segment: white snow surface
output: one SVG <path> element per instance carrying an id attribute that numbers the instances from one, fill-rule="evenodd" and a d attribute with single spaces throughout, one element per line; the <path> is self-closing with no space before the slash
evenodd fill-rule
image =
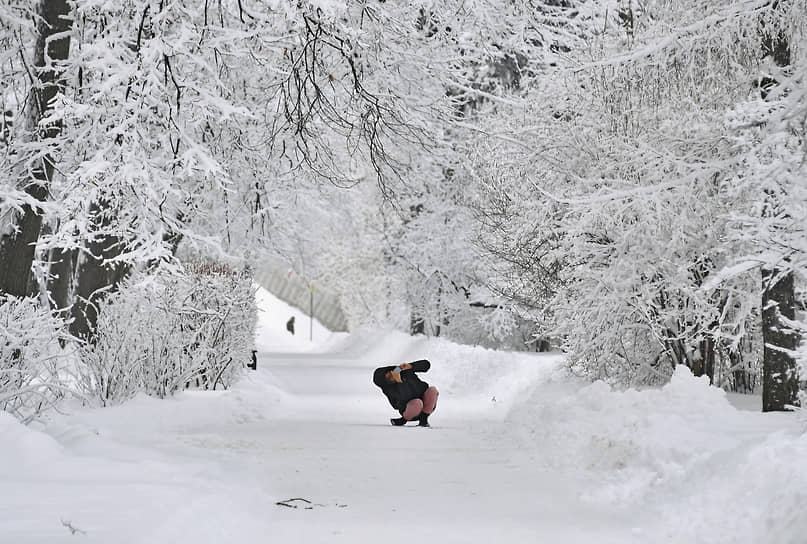
<path id="1" fill-rule="evenodd" d="M 350 334 L 331 334 L 315 321 L 313 342 L 303 313 L 297 313 L 297 335 L 285 331 L 285 320 L 297 311 L 259 290 L 258 367 L 228 391 L 188 391 L 164 401 L 142 396 L 119 407 L 93 409 L 70 403 L 44 421 L 27 427 L 0 411 L 0 544 L 65 543 L 400 543 L 753 543 L 802 544 L 807 539 L 807 436 L 797 413 L 759 414 L 759 398 L 729 396 L 681 368 L 663 389 L 616 391 L 601 383 L 587 384 L 566 376 L 560 356 L 494 351 L 371 329 Z M 374 367 L 426 357 L 433 367 L 422 377 L 441 391 L 431 428 L 390 426 L 388 419 L 397 415 L 370 380 Z"/>

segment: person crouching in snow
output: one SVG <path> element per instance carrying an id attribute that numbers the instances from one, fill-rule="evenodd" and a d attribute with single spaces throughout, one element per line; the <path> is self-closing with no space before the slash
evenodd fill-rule
<path id="1" fill-rule="evenodd" d="M 428 417 L 435 409 L 439 393 L 436 388 L 421 380 L 416 373 L 421 372 L 427 372 L 430 368 L 430 362 L 424 359 L 395 366 L 386 366 L 375 369 L 373 376 L 373 381 L 382 391 L 389 401 L 392 407 L 398 411 L 402 417 L 389 419 L 393 425 L 400 426 L 417 418 L 420 426 L 429 427 Z"/>

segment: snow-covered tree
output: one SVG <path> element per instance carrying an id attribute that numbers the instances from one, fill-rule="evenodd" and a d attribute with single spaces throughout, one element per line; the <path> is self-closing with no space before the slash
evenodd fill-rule
<path id="1" fill-rule="evenodd" d="M 29 285 L 31 267 L 43 217 L 43 205 L 48 199 L 55 163 L 51 148 L 61 131 L 60 122 L 50 118 L 54 98 L 64 86 L 64 65 L 69 53 L 71 21 L 69 3 L 65 0 L 43 1 L 28 6 L 28 2 L 11 1 L 0 4 L 0 41 L 3 49 L 0 64 L 3 82 L 0 87 L 4 118 L 4 139 L 0 161 L 0 176 L 4 178 L 0 196 L 0 292 L 19 297 L 27 295 L 32 290 Z"/>
<path id="2" fill-rule="evenodd" d="M 468 324 L 474 319 L 488 325 L 487 311 L 498 307 L 483 308 L 480 299 L 489 272 L 480 270 L 478 253 L 473 244 L 476 223 L 467 207 L 469 179 L 465 168 L 467 148 L 461 144 L 468 134 L 475 134 L 477 119 L 473 110 L 485 102 L 497 102 L 501 93 L 511 93 L 519 81 L 550 61 L 565 45 L 576 12 L 569 2 L 512 3 L 489 0 L 473 2 L 422 3 L 415 12 L 409 3 L 389 2 L 371 6 L 371 16 L 360 28 L 365 33 L 382 31 L 370 57 L 385 85 L 405 103 L 421 105 L 407 110 L 428 137 L 397 148 L 397 173 L 375 193 L 366 187 L 353 191 L 354 196 L 337 197 L 332 191 L 312 190 L 298 175 L 293 201 L 318 219 L 309 228 L 299 229 L 306 212 L 291 210 L 290 199 L 280 196 L 279 208 L 266 215 L 274 217 L 273 243 L 283 246 L 289 261 L 307 267 L 306 276 L 336 281 L 351 314 L 371 320 L 390 319 L 396 326 L 449 335 L 452 328 L 472 339 Z M 332 226 L 331 219 L 324 219 L 330 206 L 334 217 L 345 217 L 341 225 L 320 230 L 319 219 Z M 366 237 L 345 235 L 345 224 L 367 229 Z M 345 247 L 348 239 L 361 248 L 357 253 Z M 355 154 L 342 158 L 348 164 L 356 164 Z M 367 174 L 356 177 L 359 184 L 368 182 Z M 348 267 L 354 260 L 363 264 L 352 270 Z M 405 60 L 398 58 L 401 51 L 410 51 Z M 349 210 L 339 210 L 339 203 L 348 203 Z M 301 243 L 310 229 L 313 238 Z M 503 102 L 517 102 L 519 98 L 504 98 Z"/>
<path id="3" fill-rule="evenodd" d="M 484 140 L 481 177 L 487 198 L 481 204 L 486 218 L 492 225 L 485 238 L 511 275 L 500 276 L 504 290 L 540 310 L 549 305 L 554 309 L 547 327 L 563 338 L 575 367 L 591 376 L 629 381 L 664 379 L 678 363 L 714 377 L 716 358 L 733 361 L 742 341 L 751 339 L 760 311 L 761 282 L 750 266 L 726 282 L 720 271 L 737 264 L 736 255 L 760 254 L 762 247 L 751 248 L 743 237 L 734 236 L 731 226 L 740 208 L 758 224 L 766 221 L 748 207 L 764 200 L 765 190 L 738 198 L 734 183 L 751 175 L 735 142 L 735 129 L 730 119 L 737 104 L 761 100 L 758 87 L 766 58 L 765 35 L 781 31 L 799 43 L 802 2 L 651 3 L 614 5 L 588 50 L 576 52 L 553 79 L 535 85 L 530 110 L 510 109 L 504 122 L 493 116 L 490 133 L 506 136 Z M 490 155 L 509 158 L 488 161 Z"/>

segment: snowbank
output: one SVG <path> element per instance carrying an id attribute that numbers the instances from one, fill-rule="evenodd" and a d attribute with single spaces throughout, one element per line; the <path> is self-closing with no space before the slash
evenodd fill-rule
<path id="1" fill-rule="evenodd" d="M 45 465 L 53 458 L 62 455 L 63 449 L 54 439 L 47 435 L 25 426 L 10 414 L 0 411 L 0 434 L 3 438 L 3 446 L 0 452 L 0 474 L 9 475 L 18 474 L 21 470 L 34 472 L 37 467 Z"/>
<path id="2" fill-rule="evenodd" d="M 660 389 L 616 391 L 602 381 L 568 391 L 568 385 L 558 384 L 559 388 L 568 392 L 547 397 L 544 391 L 535 392 L 530 400 L 513 411 L 510 419 L 520 424 L 525 441 L 555 445 L 542 460 L 549 466 L 557 467 L 573 465 L 590 471 L 611 471 L 613 483 L 592 493 L 588 499 L 629 504 L 644 500 L 653 487 L 688 477 L 704 461 L 719 453 L 739 446 L 740 439 L 728 432 L 731 427 L 741 425 L 748 414 L 741 414 L 728 403 L 722 390 L 709 386 L 707 378 L 695 378 L 686 367 L 679 367 L 669 384 Z"/>
<path id="3" fill-rule="evenodd" d="M 675 499 L 659 510 L 661 515 L 659 534 L 705 544 L 746 543 L 787 544 L 803 544 L 807 538 L 807 452 L 807 434 L 795 435 L 780 431 L 771 435 L 760 444 L 752 444 L 714 460 L 710 467 L 691 480 L 687 500 Z"/>
<path id="4" fill-rule="evenodd" d="M 785 542 L 795 544 L 803 541 L 807 530 L 807 516 L 804 507 L 807 496 L 807 435 L 802 433 L 793 414 L 764 414 L 738 410 L 729 403 L 723 390 L 710 386 L 707 377 L 695 378 L 686 367 L 678 367 L 669 384 L 659 389 L 617 391 L 601 381 L 575 389 L 568 382 L 554 384 L 551 389 L 537 388 L 529 400 L 513 409 L 508 419 L 520 428 L 520 444 L 549 470 L 581 470 L 587 472 L 593 483 L 580 497 L 586 502 L 616 505 L 630 510 L 640 504 L 655 505 L 664 521 L 656 531 L 667 536 L 665 542 Z"/>

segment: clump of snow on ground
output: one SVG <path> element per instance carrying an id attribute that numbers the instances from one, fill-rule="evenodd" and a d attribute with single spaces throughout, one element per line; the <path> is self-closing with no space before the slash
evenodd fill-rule
<path id="1" fill-rule="evenodd" d="M 10 414 L 0 411 L 0 434 L 3 438 L 3 447 L 0 453 L 0 473 L 10 474 L 19 472 L 21 467 L 28 470 L 35 470 L 37 466 L 62 453 L 63 448 L 51 437 L 23 425 Z"/>

